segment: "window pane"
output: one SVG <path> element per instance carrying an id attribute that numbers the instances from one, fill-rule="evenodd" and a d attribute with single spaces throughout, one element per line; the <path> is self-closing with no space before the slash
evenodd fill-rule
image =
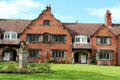
<path id="1" fill-rule="evenodd" d="M 39 58 L 40 56 L 40 50 L 36 49 L 29 49 L 28 51 L 30 59 L 31 58 Z"/>
<path id="2" fill-rule="evenodd" d="M 12 34 L 12 38 L 16 38 L 16 34 Z"/>
<path id="3" fill-rule="evenodd" d="M 65 50 L 52 50 L 52 57 L 55 58 L 64 58 L 64 56 Z"/>
<path id="4" fill-rule="evenodd" d="M 43 24 L 45 25 L 43 26 L 49 26 L 50 25 L 50 21 L 48 20 L 44 20 Z"/>
<path id="5" fill-rule="evenodd" d="M 56 43 L 64 43 L 65 41 L 65 35 L 53 35 L 52 38 L 53 38 L 53 42 Z"/>
<path id="6" fill-rule="evenodd" d="M 30 42 L 40 42 L 40 35 L 38 34 L 28 34 L 27 37 L 27 41 Z"/>
<path id="7" fill-rule="evenodd" d="M 82 42 L 87 42 L 87 39 L 86 38 L 82 38 Z"/>
<path id="8" fill-rule="evenodd" d="M 107 60 L 111 60 L 112 56 L 111 55 L 111 51 L 107 50 L 103 50 L 98 53 L 99 55 L 99 59 L 103 59 L 104 61 L 104 59 Z"/>
<path id="9" fill-rule="evenodd" d="M 49 42 L 49 35 L 50 34 L 47 33 L 43 34 L 43 42 Z"/>
<path id="10" fill-rule="evenodd" d="M 110 45 L 111 38 L 107 37 L 97 37 L 96 40 L 97 40 L 97 44 Z"/>

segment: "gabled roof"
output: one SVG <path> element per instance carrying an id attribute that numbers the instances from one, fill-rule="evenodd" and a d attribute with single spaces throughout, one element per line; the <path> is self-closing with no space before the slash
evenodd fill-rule
<path id="1" fill-rule="evenodd" d="M 3 32 L 6 31 L 14 31 L 20 33 L 22 33 L 25 28 L 31 23 L 31 20 L 27 20 L 13 19 L 0 19 L 0 28 L 1 30 L 0 31 L 3 30 Z"/>
<path id="2" fill-rule="evenodd" d="M 116 35 L 119 35 L 120 33 L 120 24 L 112 24 L 112 28 L 108 28 Z"/>
<path id="3" fill-rule="evenodd" d="M 64 27 L 68 30 L 72 37 L 76 36 L 77 35 L 84 35 L 89 37 L 95 33 L 103 24 L 89 23 L 62 23 Z M 32 20 L 28 20 L 14 19 L 0 19 L 0 32 L 9 31 L 14 31 L 20 33 L 22 33 L 26 27 L 28 27 L 31 23 Z M 116 35 L 120 34 L 120 24 L 112 24 L 112 27 L 110 28 L 109 29 Z"/>
<path id="4" fill-rule="evenodd" d="M 73 37 L 77 35 L 84 35 L 89 37 L 97 31 L 103 24 L 92 24 L 88 23 L 90 24 L 86 23 L 63 23 L 64 27 L 70 32 Z"/>

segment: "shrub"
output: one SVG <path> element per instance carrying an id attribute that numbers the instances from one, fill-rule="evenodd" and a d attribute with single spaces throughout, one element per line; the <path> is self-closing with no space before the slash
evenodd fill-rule
<path id="1" fill-rule="evenodd" d="M 30 68 L 32 72 L 51 72 L 51 68 L 49 64 L 47 63 L 40 63 L 34 64 L 34 63 L 30 65 L 29 68 L 29 70 Z"/>
<path id="2" fill-rule="evenodd" d="M 2 66 L 0 71 L 3 72 L 9 73 L 14 72 L 16 72 L 18 68 L 18 64 L 16 62 L 10 61 L 12 62 L 7 62 L 4 64 L 2 65 L 4 66 Z"/>
<path id="3" fill-rule="evenodd" d="M 92 56 L 90 60 L 91 64 L 96 64 L 96 59 L 94 55 L 93 58 Z"/>
<path id="4" fill-rule="evenodd" d="M 51 58 L 47 60 L 47 63 L 53 63 L 54 62 L 54 58 Z"/>
<path id="5" fill-rule="evenodd" d="M 51 68 L 49 64 L 47 63 L 33 63 L 29 66 L 27 68 L 23 68 L 23 69 L 18 68 L 18 63 L 14 62 L 7 62 L 1 67 L 0 72 L 5 73 L 35 73 L 48 72 L 53 72 L 53 70 L 51 70 Z"/>

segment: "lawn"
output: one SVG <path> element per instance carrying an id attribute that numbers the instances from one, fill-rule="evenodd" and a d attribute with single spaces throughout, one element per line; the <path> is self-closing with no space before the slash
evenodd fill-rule
<path id="1" fill-rule="evenodd" d="M 89 65 L 73 64 L 51 64 L 52 69 L 53 69 L 57 72 L 51 73 L 43 73 L 27 74 L 2 74 L 4 73 L 0 74 L 0 80 L 120 80 L 120 67 L 116 66 L 103 66 Z M 1 63 L 0 63 L 1 66 L 3 64 Z"/>

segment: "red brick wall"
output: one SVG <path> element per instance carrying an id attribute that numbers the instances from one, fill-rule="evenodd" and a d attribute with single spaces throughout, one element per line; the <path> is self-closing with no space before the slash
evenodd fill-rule
<path id="1" fill-rule="evenodd" d="M 26 40 L 26 34 L 42 34 L 46 32 L 50 34 L 65 34 L 66 36 L 66 42 L 64 43 L 41 43 L 43 42 L 35 43 L 30 43 L 28 44 L 28 48 L 37 49 L 41 49 L 41 60 L 43 61 L 47 60 L 44 58 L 44 53 L 47 52 L 48 52 L 48 56 L 47 58 L 51 57 L 50 56 L 50 50 L 53 49 L 65 49 L 66 51 L 66 58 L 71 57 L 72 57 L 72 39 L 68 31 L 65 29 L 64 28 L 61 23 L 61 22 L 55 19 L 53 15 L 52 15 L 50 10 L 44 10 L 37 19 L 33 20 L 29 28 L 26 28 L 22 35 L 21 34 L 20 39 L 24 40 L 25 42 Z M 50 26 L 44 26 L 43 23 L 44 20 L 50 20 Z"/>
<path id="2" fill-rule="evenodd" d="M 117 43 L 118 47 L 118 65 L 120 65 L 120 34 L 118 37 L 118 45 Z"/>
<path id="3" fill-rule="evenodd" d="M 99 49 L 97 48 L 102 49 L 109 49 L 113 50 L 113 59 L 112 63 L 111 61 L 112 65 L 116 65 L 116 39 L 114 35 L 115 34 L 111 34 L 113 33 L 109 31 L 108 28 L 107 28 L 103 26 L 103 27 L 100 28 L 94 35 L 91 39 L 92 50 L 92 54 L 94 57 L 95 53 L 95 49 Z M 111 45 L 97 45 L 96 42 L 96 36 L 108 36 L 112 37 L 111 40 Z"/>

